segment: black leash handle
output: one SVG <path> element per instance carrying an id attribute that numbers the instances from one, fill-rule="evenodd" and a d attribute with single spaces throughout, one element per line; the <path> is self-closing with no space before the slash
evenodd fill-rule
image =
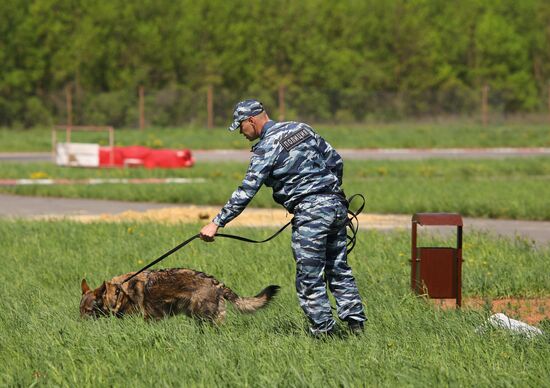
<path id="1" fill-rule="evenodd" d="M 348 207 L 348 213 L 350 216 L 346 225 L 351 231 L 351 235 L 346 236 L 348 240 L 347 247 L 347 253 L 349 254 L 355 246 L 357 238 L 357 234 L 359 227 L 358 214 L 361 213 L 365 205 L 365 199 L 363 195 L 359 194 L 354 194 L 347 200 L 350 205 L 354 198 L 358 197 L 362 198 L 362 204 L 356 212 L 349 210 L 349 204 Z M 147 265 L 123 281 L 121 285 L 127 282 L 136 276 L 174 253 L 188 244 L 195 239 L 200 237 L 199 233 L 189 238 Z M 220 237 L 229 238 L 250 243 L 265 243 L 275 238 L 293 222 L 291 220 L 277 231 L 275 234 L 263 240 L 255 240 L 235 235 L 221 233 L 217 233 L 215 236 Z"/>
<path id="2" fill-rule="evenodd" d="M 349 227 L 351 234 L 346 235 L 348 241 L 347 246 L 347 254 L 349 255 L 355 247 L 357 240 L 357 235 L 359 228 L 359 223 L 358 216 L 363 210 L 365 206 L 366 200 L 362 194 L 353 194 L 348 200 L 348 213 L 351 217 L 348 217 L 348 221 L 346 226 Z M 349 209 L 353 200 L 358 197 L 362 200 L 362 203 L 359 207 L 355 212 Z"/>

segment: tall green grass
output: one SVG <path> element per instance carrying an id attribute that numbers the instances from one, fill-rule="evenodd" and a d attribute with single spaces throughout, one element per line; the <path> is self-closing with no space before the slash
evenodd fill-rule
<path id="1" fill-rule="evenodd" d="M 434 212 L 458 212 L 465 216 L 516 219 L 550 220 L 550 162 L 550 158 L 518 158 L 502 160 L 436 160 L 414 161 L 346 161 L 344 176 L 344 188 L 348 195 L 358 192 L 365 194 L 368 202 L 366 211 L 373 213 L 397 213 L 410 214 L 423 211 Z M 189 169 L 166 170 L 126 169 L 82 169 L 64 168 L 45 163 L 32 163 L 26 164 L 0 163 L 0 177 L 12 179 L 38 177 L 82 179 L 115 177 L 123 178 L 170 177 L 206 178 L 205 183 L 157 185 L 146 184 L 134 185 L 121 184 L 0 187 L 0 192 L 13 194 L 78 198 L 92 198 L 170 203 L 223 205 L 241 181 L 246 170 L 246 163 L 229 162 L 223 163 L 200 163 Z M 263 187 L 250 206 L 263 207 L 275 207 L 270 190 Z"/>
<path id="2" fill-rule="evenodd" d="M 531 147 L 550 146 L 550 128 L 544 124 L 517 124 L 482 126 L 476 123 L 458 122 L 425 124 L 410 122 L 389 124 L 337 125 L 314 125 L 315 129 L 329 141 L 335 148 L 356 148 L 459 147 Z M 243 137 L 235 133 L 230 133 L 224 128 L 207 129 L 199 127 L 185 127 L 183 128 L 152 128 L 142 131 L 134 129 L 117 129 L 115 133 L 115 141 L 117 145 L 142 145 L 157 148 L 226 149 L 246 149 L 250 146 Z M 0 130 L 0 152 L 47 151 L 51 150 L 51 128 L 42 128 L 27 130 L 10 130 L 5 128 Z M 81 142 L 90 142 L 107 145 L 109 140 L 106 132 L 73 132 L 72 141 Z M 58 134 L 58 140 L 63 142 L 64 134 L 62 130 Z"/>
<path id="3" fill-rule="evenodd" d="M 199 325 L 183 315 L 155 322 L 145 322 L 139 317 L 92 321 L 79 319 L 80 280 L 84 277 L 95 287 L 105 279 L 138 268 L 196 232 L 201 225 L 164 226 L 157 224 L 82 224 L 67 222 L 0 222 L 0 245 L 3 259 L 0 276 L 0 386 L 28 386 L 36 383 L 59 386 L 347 386 L 545 386 L 550 378 L 548 334 L 530 340 L 493 329 L 480 336 L 474 329 L 485 322 L 490 311 L 439 311 L 409 293 L 409 237 L 407 233 L 360 233 L 360 240 L 350 259 L 369 318 L 366 334 L 361 337 L 342 336 L 324 341 L 310 338 L 307 333 L 307 324 L 296 299 L 294 288 L 294 266 L 287 232 L 269 244 L 253 245 L 220 239 L 211 244 L 195 241 L 163 262 L 159 267 L 190 267 L 212 274 L 242 295 L 253 295 L 268 284 L 278 284 L 283 288 L 273 304 L 254 315 L 240 315 L 230 307 L 226 324 L 219 328 Z M 508 295 L 540 296 L 550 294 L 550 278 L 546 275 L 550 251 L 535 249 L 525 240 L 495 240 L 484 234 L 465 234 L 464 294 L 490 298 Z M 231 232 L 258 238 L 267 236 L 269 230 L 238 229 Z"/>

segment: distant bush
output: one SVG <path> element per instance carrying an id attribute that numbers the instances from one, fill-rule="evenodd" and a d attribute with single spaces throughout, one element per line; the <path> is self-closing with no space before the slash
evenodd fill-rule
<path id="1" fill-rule="evenodd" d="M 53 119 L 51 113 L 40 99 L 36 97 L 31 97 L 26 100 L 25 105 L 24 111 L 22 116 L 23 120 L 23 125 L 26 127 L 31 127 L 39 125 L 42 126 L 49 126 L 53 123 Z"/>
<path id="2" fill-rule="evenodd" d="M 103 93 L 92 96 L 89 100 L 85 102 L 82 121 L 87 124 L 104 125 L 109 125 L 117 127 L 134 127 L 139 117 L 131 114 L 131 110 L 137 103 L 136 97 L 129 93 L 124 91 L 116 91 L 114 92 Z"/>

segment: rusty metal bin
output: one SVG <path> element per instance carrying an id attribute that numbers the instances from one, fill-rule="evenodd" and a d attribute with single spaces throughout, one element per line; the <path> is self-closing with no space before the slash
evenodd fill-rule
<path id="1" fill-rule="evenodd" d="M 460 214 L 452 213 L 415 213 L 412 218 L 411 289 L 418 294 L 423 294 L 436 299 L 456 299 L 456 305 L 460 308 L 462 301 L 461 291 L 462 253 L 462 235 L 463 221 Z M 445 247 L 417 247 L 417 225 L 424 226 L 457 226 L 457 248 Z"/>

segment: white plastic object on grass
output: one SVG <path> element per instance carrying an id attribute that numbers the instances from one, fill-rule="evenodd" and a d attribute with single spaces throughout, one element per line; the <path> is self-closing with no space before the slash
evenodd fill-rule
<path id="1" fill-rule="evenodd" d="M 488 320 L 491 325 L 496 328 L 502 328 L 510 330 L 514 332 L 520 333 L 530 338 L 537 335 L 542 335 L 543 333 L 541 330 L 524 322 L 509 318 L 509 317 L 502 313 L 498 313 L 490 316 Z"/>

